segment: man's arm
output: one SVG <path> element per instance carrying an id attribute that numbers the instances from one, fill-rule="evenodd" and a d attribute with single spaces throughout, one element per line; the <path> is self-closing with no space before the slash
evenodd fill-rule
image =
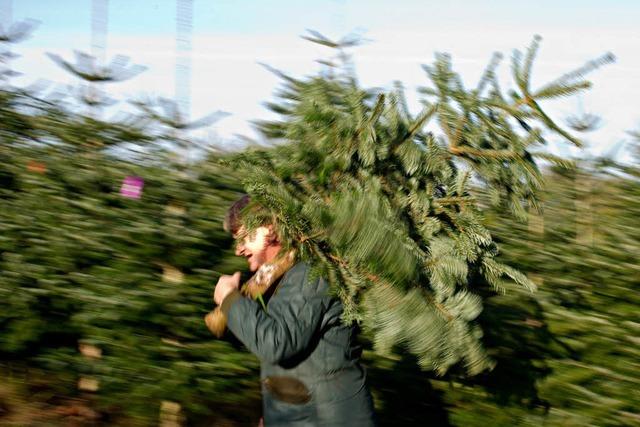
<path id="1" fill-rule="evenodd" d="M 318 331 L 329 300 L 326 285 L 321 278 L 308 284 L 298 283 L 288 283 L 292 288 L 284 292 L 274 295 L 268 306 L 268 312 L 264 311 L 256 301 L 243 297 L 239 291 L 234 291 L 225 298 L 221 305 L 222 311 L 226 314 L 228 327 L 238 339 L 263 361 L 270 363 L 278 363 L 291 358 L 308 348 L 313 337 Z"/>

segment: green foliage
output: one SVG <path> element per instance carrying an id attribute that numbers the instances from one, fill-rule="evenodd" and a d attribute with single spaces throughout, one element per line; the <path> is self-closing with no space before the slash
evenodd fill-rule
<path id="1" fill-rule="evenodd" d="M 514 284 L 531 290 L 535 287 L 522 273 L 500 262 L 490 233 L 484 226 L 479 208 L 469 190 L 472 177 L 481 181 L 497 206 L 507 206 L 516 216 L 526 217 L 526 206 L 538 207 L 543 178 L 533 155 L 540 155 L 563 166 L 566 162 L 540 152 L 543 130 L 568 136 L 541 110 L 530 92 L 531 69 L 538 42 L 536 38 L 523 63 L 514 56 L 514 78 L 520 90 L 509 102 L 498 87 L 494 71 L 498 59 L 491 62 L 476 90 L 466 90 L 447 55 L 438 55 L 433 65 L 424 67 L 433 86 L 425 90 L 424 111 L 414 118 L 407 110 L 401 89 L 388 93 L 360 88 L 348 73 L 299 79 L 285 75 L 278 102 L 268 104 L 280 119 L 257 123 L 264 137 L 274 142 L 274 147 L 240 153 L 222 162 L 240 171 L 246 189 L 255 203 L 267 206 L 284 240 L 317 266 L 317 273 L 328 277 L 345 307 L 345 321 L 360 321 L 372 335 L 378 353 L 387 354 L 399 343 L 416 356 L 422 368 L 444 373 L 455 364 L 462 363 L 474 375 L 493 365 L 481 346 L 482 331 L 476 320 L 482 309 L 483 285 L 501 291 Z M 568 86 L 588 87 L 577 74 L 559 80 L 554 86 L 565 90 L 544 90 L 544 98 L 562 96 L 574 91 Z M 432 119 L 438 120 L 439 135 L 425 130 Z M 256 225 L 265 220 L 246 213 L 247 223 Z M 330 48 L 326 39 L 313 39 Z"/>
<path id="2" fill-rule="evenodd" d="M 67 375 L 98 379 L 97 408 L 126 414 L 144 424 L 157 420 L 161 401 L 179 402 L 188 416 L 211 416 L 219 406 L 259 400 L 256 359 L 229 342 L 214 340 L 204 325 L 203 317 L 211 308 L 212 286 L 220 273 L 243 267 L 232 259 L 231 240 L 222 230 L 221 221 L 228 206 L 240 193 L 234 179 L 203 163 L 185 175 L 165 161 L 163 166 L 135 164 L 109 154 L 107 148 L 136 141 L 153 143 L 153 139 L 141 131 L 73 114 L 14 92 L 3 92 L 2 120 L 0 214 L 0 296 L 0 358 L 4 365 L 40 367 L 62 377 Z M 119 191 L 125 176 L 143 176 L 144 188 L 141 200 L 123 197 Z M 79 345 L 91 345 L 101 350 L 101 358 L 82 356 Z M 28 116 L 14 105 L 31 105 Z"/>
<path id="3" fill-rule="evenodd" d="M 579 169 L 569 173 L 549 172 L 543 215 L 532 217 L 539 225 L 533 228 L 514 222 L 500 212 L 494 212 L 489 218 L 489 225 L 510 264 L 537 278 L 539 285 L 537 296 L 541 317 L 528 323 L 531 330 L 547 330 L 551 335 L 550 348 L 555 348 L 555 353 L 545 357 L 544 365 L 550 371 L 537 381 L 538 397 L 546 403 L 549 412 L 542 418 L 522 415 L 521 425 L 540 425 L 543 418 L 546 425 L 604 425 L 608 426 L 639 425 L 638 410 L 640 403 L 634 389 L 638 382 L 638 326 L 640 319 L 637 312 L 638 264 L 635 254 L 639 251 L 640 238 L 637 227 L 639 185 L 636 178 L 609 172 L 616 170 L 637 171 L 638 164 L 599 170 L 584 162 Z"/>
<path id="4" fill-rule="evenodd" d="M 223 159 L 213 158 L 191 166 L 175 164 L 160 150 L 131 162 L 112 153 L 131 144 L 149 148 L 169 136 L 131 122 L 111 123 L 65 110 L 22 90 L 0 90 L 0 362 L 3 378 L 23 372 L 33 388 L 34 369 L 43 372 L 50 391 L 30 394 L 30 399 L 53 400 L 49 394 L 89 395 L 76 389 L 79 378 L 97 378 L 99 387 L 90 400 L 110 426 L 123 414 L 125 425 L 156 425 L 162 400 L 180 403 L 191 425 L 207 424 L 222 413 L 255 424 L 259 415 L 258 362 L 231 340 L 213 341 L 201 317 L 211 309 L 211 288 L 218 275 L 243 268 L 229 251 L 232 243 L 220 224 L 225 210 L 245 188 L 270 211 L 247 218 L 254 225 L 275 219 L 282 235 L 306 257 L 319 261 L 317 273 L 327 275 L 347 307 L 347 318 L 362 321 L 376 349 L 365 353 L 381 425 L 495 425 L 499 426 L 638 425 L 638 352 L 638 270 L 639 165 L 602 164 L 610 169 L 555 168 L 543 173 L 533 159 L 542 159 L 567 168 L 573 163 L 538 150 L 552 132 L 568 136 L 539 109 L 536 99 L 567 95 L 587 86 L 581 76 L 612 58 L 606 56 L 539 89 L 531 90 L 531 70 L 538 43 L 536 39 L 524 56 L 516 54 L 513 67 L 518 94 L 502 95 L 494 73 L 500 57 L 495 56 L 475 89 L 466 90 L 444 54 L 426 69 L 433 84 L 425 90 L 424 112 L 411 116 L 401 89 L 383 93 L 359 88 L 348 71 L 301 80 L 286 76 L 280 100 L 271 104 L 282 120 L 258 124 L 274 147 L 248 151 Z M 119 192 L 124 176 L 144 177 L 144 193 L 140 200 L 124 198 Z M 81 355 L 79 346 L 100 348 L 101 357 Z M 355 41 L 332 42 L 313 33 L 313 38 L 341 48 Z M 220 168 L 219 163 L 233 164 L 236 172 Z M 7 403 L 0 389 L 0 411 Z M 534 208 L 544 206 L 542 219 Z M 539 292 L 529 292 L 533 280 Z M 515 221 L 513 213 L 530 223 Z"/>
<path id="5" fill-rule="evenodd" d="M 636 257 L 640 240 L 636 226 L 638 211 L 638 163 L 621 165 L 598 161 L 606 168 L 580 161 L 574 170 L 549 169 L 544 175 L 547 186 L 541 215 L 532 211 L 527 223 L 519 222 L 502 210 L 493 208 L 485 210 L 485 221 L 508 264 L 527 274 L 536 282 L 538 289 L 534 295 L 520 289 L 511 289 L 506 294 L 484 293 L 483 298 L 484 311 L 477 319 L 483 330 L 482 344 L 495 363 L 494 369 L 469 378 L 458 370 L 450 370 L 442 379 L 420 373 L 415 360 L 407 356 L 387 358 L 366 354 L 377 407 L 384 425 L 416 426 L 429 419 L 436 426 L 470 426 L 490 424 L 497 426 L 581 426 L 586 425 L 639 426 L 638 399 L 635 389 L 639 381 L 638 350 L 638 264 Z M 473 191 L 488 208 L 490 195 L 479 187 Z"/>

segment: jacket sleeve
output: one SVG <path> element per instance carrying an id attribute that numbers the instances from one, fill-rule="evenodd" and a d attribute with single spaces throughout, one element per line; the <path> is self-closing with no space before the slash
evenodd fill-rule
<path id="1" fill-rule="evenodd" d="M 254 300 L 244 297 L 237 291 L 226 297 L 221 307 L 227 316 L 227 326 L 242 343 L 261 360 L 268 363 L 279 363 L 293 357 L 307 349 L 315 335 L 319 330 L 329 300 L 322 278 L 312 283 L 306 284 L 298 283 L 288 283 L 292 287 L 286 292 L 278 293 L 273 296 L 266 311 Z M 311 288 L 302 289 L 307 286 Z"/>

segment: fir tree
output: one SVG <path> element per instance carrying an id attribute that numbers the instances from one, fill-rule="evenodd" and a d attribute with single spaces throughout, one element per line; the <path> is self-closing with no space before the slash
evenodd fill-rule
<path id="1" fill-rule="evenodd" d="M 162 402 L 170 402 L 190 418 L 228 412 L 226 408 L 240 400 L 259 401 L 253 379 L 257 374 L 257 364 L 251 357 L 236 350 L 231 343 L 213 341 L 200 322 L 211 296 L 211 284 L 220 270 L 241 267 L 231 261 L 230 238 L 223 233 L 221 223 L 225 207 L 239 194 L 233 179 L 222 176 L 214 167 L 203 165 L 193 169 L 193 176 L 183 177 L 160 152 L 142 163 L 130 162 L 122 148 L 158 143 L 149 127 L 105 121 L 39 98 L 28 89 L 2 88 L 0 95 L 0 224 L 3 233 L 0 239 L 0 363 L 3 378 L 25 371 L 25 381 L 29 387 L 37 370 L 47 372 L 46 390 L 55 389 L 56 400 L 85 393 L 98 409 L 112 417 L 124 414 L 146 425 L 157 420 Z M 141 199 L 128 199 L 120 190 L 127 176 L 142 176 L 145 184 Z"/>
<path id="2" fill-rule="evenodd" d="M 548 372 L 536 380 L 537 396 L 546 403 L 547 413 L 536 414 L 526 408 L 511 406 L 499 411 L 510 416 L 507 425 L 587 425 L 627 426 L 638 425 L 638 396 L 632 391 L 637 383 L 639 344 L 637 339 L 639 319 L 637 312 L 638 263 L 635 258 L 640 240 L 635 224 L 638 213 L 638 158 L 633 163 L 623 165 L 607 159 L 579 160 L 575 169 L 565 170 L 552 169 L 546 172 L 548 184 L 544 201 L 544 231 L 533 235 L 526 225 L 514 221 L 497 210 L 487 214 L 487 224 L 500 244 L 508 263 L 529 274 L 534 274 L 541 278 L 537 298 L 542 314 L 524 329 L 550 332 L 551 338 L 545 346 L 546 355 L 537 364 Z M 468 422 L 478 418 L 474 407 L 460 417 Z M 590 237 L 579 236 L 586 231 L 582 225 L 586 216 L 590 218 Z M 534 339 L 526 343 L 529 350 L 540 342 Z M 576 182 L 590 182 L 589 186 L 576 186 Z M 590 204 L 576 203 L 585 198 L 590 200 Z M 479 394 L 473 393 L 477 399 L 483 399 Z"/>
<path id="3" fill-rule="evenodd" d="M 269 149 L 256 149 L 230 157 L 226 162 L 241 171 L 245 187 L 255 203 L 267 208 L 268 213 L 248 207 L 245 215 L 249 229 L 265 222 L 274 222 L 281 236 L 315 266 L 315 273 L 326 276 L 345 306 L 344 321 L 360 321 L 372 334 L 377 351 L 386 355 L 399 343 L 416 355 L 421 366 L 441 373 L 461 362 L 472 375 L 492 366 L 481 345 L 482 332 L 475 320 L 482 310 L 479 279 L 500 291 L 515 284 L 532 290 L 534 286 L 525 275 L 498 260 L 497 250 L 469 188 L 471 179 L 479 179 L 491 194 L 493 203 L 508 207 L 514 214 L 526 218 L 526 205 L 536 208 L 543 179 L 535 159 L 543 159 L 563 165 L 567 162 L 539 150 L 544 143 L 543 132 L 557 133 L 578 146 L 580 142 L 562 129 L 539 107 L 539 100 L 569 95 L 590 86 L 581 76 L 611 59 L 609 54 L 536 90 L 531 89 L 531 69 L 540 39 L 536 38 L 524 56 L 516 50 L 513 59 L 513 76 L 517 88 L 507 97 L 500 91 L 494 70 L 499 58 L 495 56 L 476 88 L 466 89 L 447 55 L 437 55 L 435 63 L 425 68 L 433 87 L 423 90 L 425 109 L 415 117 L 408 112 L 402 91 L 386 93 L 360 88 L 350 73 L 297 79 L 279 72 L 285 83 L 278 93 L 279 101 L 267 104 L 281 119 L 257 123 L 263 136 L 277 145 Z M 436 134 L 424 130 L 430 120 L 436 121 L 441 132 Z"/>

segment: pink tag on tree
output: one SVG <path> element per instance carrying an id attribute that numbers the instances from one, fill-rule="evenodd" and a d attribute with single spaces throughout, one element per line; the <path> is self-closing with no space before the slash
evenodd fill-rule
<path id="1" fill-rule="evenodd" d="M 140 199 L 144 185 L 144 181 L 141 177 L 133 176 L 127 176 L 124 180 L 120 192 L 122 196 L 135 199 Z"/>

